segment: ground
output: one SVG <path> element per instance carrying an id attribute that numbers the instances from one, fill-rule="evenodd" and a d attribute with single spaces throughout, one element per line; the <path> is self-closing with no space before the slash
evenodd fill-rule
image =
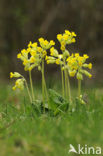
<path id="1" fill-rule="evenodd" d="M 87 98 L 86 96 L 87 104 L 79 107 L 79 109 L 73 112 L 67 112 L 62 114 L 62 113 L 56 116 L 50 115 L 49 113 L 36 115 L 31 108 L 30 103 L 28 97 L 26 93 L 15 92 L 15 93 L 11 90 L 11 86 L 1 85 L 0 90 L 0 156 L 13 156 L 11 155 L 20 156 L 66 156 L 70 155 L 70 156 L 74 155 L 70 153 L 68 155 L 69 146 L 71 143 L 76 149 L 78 144 L 91 146 L 95 147 L 100 146 L 103 150 L 103 89 L 99 88 L 96 88 L 86 89 Z M 41 98 L 41 93 L 39 87 L 36 91 L 36 97 Z"/>

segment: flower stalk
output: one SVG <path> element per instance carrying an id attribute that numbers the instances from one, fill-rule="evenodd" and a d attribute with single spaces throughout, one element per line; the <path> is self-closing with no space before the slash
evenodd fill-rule
<path id="1" fill-rule="evenodd" d="M 62 95 L 64 99 L 64 73 L 61 67 L 61 73 L 62 85 Z"/>
<path id="2" fill-rule="evenodd" d="M 31 103 L 32 103 L 32 99 L 29 89 L 28 85 L 26 80 L 25 79 L 25 83 L 27 90 L 29 97 Z"/>
<path id="3" fill-rule="evenodd" d="M 45 90 L 44 77 L 44 58 L 42 61 L 42 94 L 43 106 L 43 111 L 45 114 Z"/>
<path id="4" fill-rule="evenodd" d="M 82 80 L 78 79 L 78 96 L 80 99 L 81 91 L 81 81 Z"/>
<path id="5" fill-rule="evenodd" d="M 31 69 L 29 72 L 29 76 L 31 89 L 32 101 L 33 103 L 34 99 L 34 92 L 32 79 L 31 73 Z"/>

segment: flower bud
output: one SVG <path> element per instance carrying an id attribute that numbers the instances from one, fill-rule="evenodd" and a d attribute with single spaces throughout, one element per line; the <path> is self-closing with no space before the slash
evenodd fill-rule
<path id="1" fill-rule="evenodd" d="M 88 71 L 84 70 L 83 69 L 83 73 L 88 77 L 91 78 L 92 76 Z"/>
<path id="2" fill-rule="evenodd" d="M 41 71 L 41 66 L 38 66 L 38 70 Z"/>
<path id="3" fill-rule="evenodd" d="M 65 50 L 63 54 L 63 58 L 64 56 L 65 58 L 70 56 L 69 51 L 67 50 Z"/>
<path id="4" fill-rule="evenodd" d="M 76 73 L 76 70 L 72 70 L 74 71 L 69 71 L 69 75 L 72 77 L 74 77 Z"/>
<path id="5" fill-rule="evenodd" d="M 14 72 L 10 72 L 10 78 L 17 77 L 15 78 L 22 77 L 20 76 L 22 75 L 17 72 L 12 73 Z"/>
<path id="6" fill-rule="evenodd" d="M 78 72 L 76 76 L 78 78 L 76 79 L 83 80 L 83 75 L 82 74 Z"/>

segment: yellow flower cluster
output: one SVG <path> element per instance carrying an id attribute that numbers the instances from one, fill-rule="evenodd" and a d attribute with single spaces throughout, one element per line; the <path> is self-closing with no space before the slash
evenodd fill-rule
<path id="1" fill-rule="evenodd" d="M 73 77 L 76 75 L 77 79 L 78 79 L 82 80 L 83 78 L 83 74 L 84 74 L 90 78 L 93 76 L 89 73 L 89 72 L 84 69 L 85 68 L 93 69 L 92 68 L 92 64 L 91 63 L 87 64 L 86 61 L 89 57 L 87 54 L 85 54 L 82 56 L 79 55 L 79 53 L 74 53 L 76 54 L 73 54 L 67 58 L 68 69 L 69 73 L 70 76 Z"/>
<path id="2" fill-rule="evenodd" d="M 61 50 L 64 51 L 65 51 L 66 45 L 69 44 L 74 43 L 77 41 L 75 40 L 76 34 L 73 32 L 71 32 L 67 30 L 66 29 L 64 34 L 59 34 L 58 33 L 57 38 L 61 45 Z"/>
<path id="3" fill-rule="evenodd" d="M 17 72 L 12 73 L 14 72 L 10 72 L 10 78 L 20 78 L 16 80 L 15 84 L 12 89 L 15 90 L 18 88 L 21 90 L 25 89 L 24 88 L 24 84 L 25 80 L 22 75 Z"/>
<path id="4" fill-rule="evenodd" d="M 37 46 L 37 42 L 32 43 L 31 40 L 28 45 L 28 48 L 26 49 L 21 50 L 21 54 L 20 52 L 17 56 L 18 60 L 19 58 L 23 63 L 25 71 L 30 70 L 31 70 L 36 66 L 38 65 L 38 60 L 39 62 L 37 52 L 38 47 Z"/>
<path id="5" fill-rule="evenodd" d="M 55 45 L 55 43 L 52 39 L 50 42 L 46 40 L 45 40 L 42 38 L 39 39 L 40 46 L 38 46 L 37 42 L 32 43 L 31 41 L 29 42 L 28 47 L 29 48 L 21 50 L 21 53 L 18 54 L 17 57 L 18 58 L 23 62 L 25 72 L 26 71 L 30 71 L 35 67 L 36 67 L 40 68 L 40 64 L 42 60 L 42 58 L 45 58 L 47 54 L 47 51 L 46 50 L 50 48 L 51 48 L 52 45 Z"/>

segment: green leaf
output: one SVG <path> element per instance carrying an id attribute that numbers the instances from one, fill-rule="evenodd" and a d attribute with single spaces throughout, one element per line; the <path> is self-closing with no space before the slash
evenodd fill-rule
<path id="1" fill-rule="evenodd" d="M 49 89 L 49 100 L 50 110 L 51 108 L 52 112 L 53 110 L 55 115 L 59 113 L 60 112 L 64 112 L 68 110 L 68 108 L 69 104 L 67 100 L 66 100 L 59 94 L 55 91 L 51 89 Z"/>

